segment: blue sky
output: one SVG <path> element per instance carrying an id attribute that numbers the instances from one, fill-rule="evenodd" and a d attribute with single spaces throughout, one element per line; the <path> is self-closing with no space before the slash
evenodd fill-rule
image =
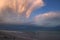
<path id="1" fill-rule="evenodd" d="M 33 18 L 33 17 L 42 13 L 45 13 L 51 11 L 60 11 L 60 0 L 44 0 L 44 6 L 33 11 L 31 15 L 31 18 Z"/>

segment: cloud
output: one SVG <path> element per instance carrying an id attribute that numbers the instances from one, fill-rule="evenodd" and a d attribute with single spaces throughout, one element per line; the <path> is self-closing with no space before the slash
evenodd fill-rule
<path id="1" fill-rule="evenodd" d="M 6 23 L 17 24 L 20 23 L 18 24 L 26 22 L 26 19 L 23 15 L 17 16 L 16 12 L 11 9 L 7 7 L 8 8 L 4 8 L 6 9 L 2 11 L 0 17 L 0 23 Z"/>
<path id="2" fill-rule="evenodd" d="M 37 8 L 40 7 L 44 6 L 44 4 L 43 0 L 0 0 L 0 9 L 2 9 L 6 7 L 9 7 L 13 9 L 13 10 L 19 12 L 16 14 L 20 15 L 25 13 L 26 14 L 26 18 L 29 18 L 32 11 Z"/>
<path id="3" fill-rule="evenodd" d="M 39 7 L 43 7 L 44 5 L 44 4 L 43 0 L 30 0 L 28 4 L 29 5 L 30 3 L 30 6 L 26 12 L 26 16 L 28 19 L 30 15 L 33 10 Z"/>
<path id="4" fill-rule="evenodd" d="M 36 16 L 35 17 L 34 21 L 36 25 L 47 27 L 52 27 L 60 25 L 60 12 L 46 12 L 48 13 L 44 13 Z"/>
<path id="5" fill-rule="evenodd" d="M 44 4 L 43 0 L 0 0 L 0 20 L 1 22 L 14 23 L 19 23 L 24 22 L 22 23 L 27 22 L 30 20 L 28 19 L 30 16 L 32 11 L 39 7 L 45 6 L 44 5 Z"/>

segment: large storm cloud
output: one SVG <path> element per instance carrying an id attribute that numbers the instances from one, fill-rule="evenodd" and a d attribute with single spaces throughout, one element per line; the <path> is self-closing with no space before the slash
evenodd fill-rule
<path id="1" fill-rule="evenodd" d="M 19 23 L 23 22 L 27 22 L 29 20 L 27 18 L 31 17 L 30 16 L 32 11 L 39 7 L 45 6 L 44 5 L 44 4 L 43 0 L 0 0 L 0 18 L 1 22 L 5 22 L 9 23 L 13 22 L 11 23 L 17 23 L 21 22 Z"/>

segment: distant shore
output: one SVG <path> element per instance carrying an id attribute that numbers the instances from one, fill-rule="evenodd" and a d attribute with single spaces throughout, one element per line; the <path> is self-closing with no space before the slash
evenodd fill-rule
<path id="1" fill-rule="evenodd" d="M 6 40 L 4 39 L 9 40 L 60 40 L 60 32 L 56 31 L 43 31 L 33 32 L 29 32 L 17 31 L 12 31 L 4 30 L 0 30 L 0 40 Z"/>

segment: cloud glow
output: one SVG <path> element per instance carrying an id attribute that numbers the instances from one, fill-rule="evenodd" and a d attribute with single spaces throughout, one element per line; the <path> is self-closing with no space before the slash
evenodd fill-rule
<path id="1" fill-rule="evenodd" d="M 44 5 L 44 4 L 43 0 L 0 0 L 0 18 L 1 16 L 0 21 L 2 18 L 3 21 L 9 23 L 7 22 L 11 22 L 15 23 L 29 21 L 27 20 L 30 16 L 32 11 L 39 7 L 45 6 Z"/>
<path id="2" fill-rule="evenodd" d="M 7 6 L 11 8 L 19 13 L 18 15 L 24 14 L 22 13 L 24 12 L 25 13 L 27 18 L 29 18 L 29 17 L 31 13 L 35 8 L 42 7 L 44 4 L 43 0 L 0 0 L 0 9 L 6 7 Z"/>

